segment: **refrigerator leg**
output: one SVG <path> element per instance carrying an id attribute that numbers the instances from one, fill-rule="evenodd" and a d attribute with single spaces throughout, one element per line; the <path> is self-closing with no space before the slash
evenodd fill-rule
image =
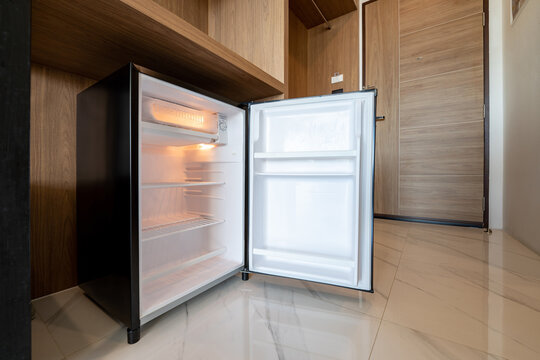
<path id="1" fill-rule="evenodd" d="M 127 329 L 127 334 L 128 344 L 134 344 L 140 340 L 140 326 L 139 328 L 133 329 Z"/>
<path id="2" fill-rule="evenodd" d="M 245 281 L 249 280 L 249 273 L 247 272 L 242 272 L 242 273 L 241 277 L 243 281 Z"/>

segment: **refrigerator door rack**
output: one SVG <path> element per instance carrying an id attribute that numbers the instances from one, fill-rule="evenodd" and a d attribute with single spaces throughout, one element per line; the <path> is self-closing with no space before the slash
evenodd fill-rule
<path id="1" fill-rule="evenodd" d="M 308 151 L 304 152 L 258 152 L 254 153 L 254 159 L 297 159 L 304 158 L 308 159 L 313 158 L 313 159 L 322 158 L 352 158 L 357 156 L 356 151 Z"/>

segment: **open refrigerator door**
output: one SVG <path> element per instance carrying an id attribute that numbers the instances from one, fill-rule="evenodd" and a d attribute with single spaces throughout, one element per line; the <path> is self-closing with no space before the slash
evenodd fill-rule
<path id="1" fill-rule="evenodd" d="M 368 291 L 372 291 L 373 233 L 373 181 L 375 120 L 374 115 L 374 92 L 369 91 L 319 97 L 305 98 L 255 104 L 250 106 L 249 183 L 249 271 L 313 281 Z"/>

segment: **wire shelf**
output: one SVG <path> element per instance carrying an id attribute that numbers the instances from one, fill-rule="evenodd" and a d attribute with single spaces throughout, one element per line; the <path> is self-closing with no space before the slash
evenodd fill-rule
<path id="1" fill-rule="evenodd" d="M 193 215 L 187 215 L 183 214 L 176 218 L 165 218 L 163 223 L 156 221 L 154 224 L 147 222 L 147 224 L 143 224 L 142 235 L 142 241 L 148 241 L 175 234 L 183 232 L 202 228 L 222 223 L 225 221 L 221 219 L 215 219 L 203 216 Z"/>

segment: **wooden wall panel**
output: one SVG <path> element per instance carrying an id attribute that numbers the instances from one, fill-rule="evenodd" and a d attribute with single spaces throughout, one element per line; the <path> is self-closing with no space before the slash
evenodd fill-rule
<path id="1" fill-rule="evenodd" d="M 400 123 L 402 128 L 463 122 L 478 121 L 483 120 L 483 110 L 484 98 L 483 94 L 484 72 L 483 66 L 460 71 L 402 83 L 400 87 Z"/>
<path id="2" fill-rule="evenodd" d="M 375 213 L 384 214 L 398 214 L 399 141 L 399 39 L 397 35 L 398 29 L 398 0 L 378 0 L 364 6 L 364 17 L 365 75 L 364 84 L 370 86 L 374 86 L 378 89 L 377 104 L 377 115 L 385 115 L 385 120 L 377 123 L 376 136 L 375 183 Z"/>
<path id="3" fill-rule="evenodd" d="M 202 31 L 208 34 L 208 0 L 153 0 L 153 1 L 177 15 Z"/>
<path id="4" fill-rule="evenodd" d="M 285 69 L 286 43 L 286 18 L 288 14 L 288 0 L 251 1 L 247 0 L 209 0 L 208 7 L 209 18 L 208 23 L 208 35 L 240 55 L 280 81 L 285 82 Z"/>
<path id="5" fill-rule="evenodd" d="M 307 69 L 308 59 L 307 61 L 308 32 L 303 24 L 292 11 L 289 11 L 289 58 L 288 81 L 288 97 L 293 98 L 307 96 Z"/>
<path id="6" fill-rule="evenodd" d="M 468 16 L 472 14 L 481 13 L 483 10 L 483 0 L 477 0 L 400 0 L 400 33 L 403 35 L 411 32 L 420 30 L 425 28 Z"/>
<path id="7" fill-rule="evenodd" d="M 68 288 L 77 284 L 76 259 L 75 189 L 76 185 L 76 95 L 82 90 L 92 84 L 93 80 L 33 64 L 31 74 L 31 161 L 30 165 L 31 233 L 32 297 L 37 297 Z"/>
<path id="8" fill-rule="evenodd" d="M 483 188 L 483 175 L 463 176 L 417 175 L 402 175 L 400 178 L 400 215 L 416 217 L 435 218 L 451 220 L 461 220 L 482 222 L 483 218 L 482 206 Z"/>
<path id="9" fill-rule="evenodd" d="M 400 176 L 407 175 L 423 174 L 434 175 L 483 175 L 483 153 L 484 145 L 483 141 L 484 127 L 483 120 L 469 123 L 413 128 L 408 129 L 400 128 Z"/>
<path id="10" fill-rule="evenodd" d="M 332 27 L 329 31 L 324 24 L 308 29 L 308 96 L 331 94 L 332 90 L 343 88 L 345 92 L 359 90 L 359 26 L 358 11 L 354 11 L 330 21 Z M 344 75 L 344 81 L 340 83 L 331 84 L 331 76 L 337 72 Z"/>
<path id="11" fill-rule="evenodd" d="M 482 14 L 477 14 L 407 35 L 400 37 L 400 81 L 406 81 L 462 69 L 479 66 L 483 66 L 483 35 Z"/>

